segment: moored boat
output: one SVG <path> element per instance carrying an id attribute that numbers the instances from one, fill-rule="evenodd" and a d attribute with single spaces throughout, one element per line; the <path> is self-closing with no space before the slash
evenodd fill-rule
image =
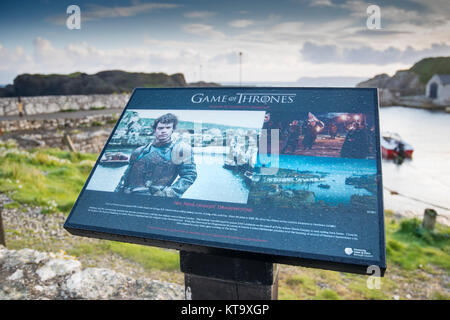
<path id="1" fill-rule="evenodd" d="M 403 158 L 407 158 L 411 159 L 414 151 L 413 147 L 402 139 L 397 133 L 385 132 L 381 133 L 381 137 L 380 141 L 381 143 L 382 157 L 385 159 L 395 159 L 403 154 Z"/>
<path id="2" fill-rule="evenodd" d="M 106 166 L 118 166 L 127 165 L 129 162 L 129 158 L 126 154 L 119 152 L 106 152 L 100 161 L 100 164 Z"/>

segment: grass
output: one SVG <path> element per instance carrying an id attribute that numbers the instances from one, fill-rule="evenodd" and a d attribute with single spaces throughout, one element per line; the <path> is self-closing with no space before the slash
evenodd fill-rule
<path id="1" fill-rule="evenodd" d="M 110 241 L 101 241 L 100 244 L 84 243 L 79 243 L 74 247 L 67 250 L 68 254 L 79 257 L 88 255 L 93 256 L 98 256 L 107 255 L 112 252 L 117 254 L 128 260 L 138 263 L 147 271 L 154 270 L 154 269 L 164 271 L 174 271 L 179 270 L 179 256 L 177 252 L 173 250 L 167 250 L 159 248 L 145 246 L 133 244 Z"/>
<path id="2" fill-rule="evenodd" d="M 50 239 L 45 242 L 40 239 L 39 234 L 35 234 L 32 230 L 23 232 L 13 229 L 6 229 L 7 241 L 7 245 L 9 249 L 19 250 L 23 248 L 30 248 L 42 251 L 51 251 L 56 252 L 60 250 L 66 251 L 70 255 L 77 257 L 79 260 L 94 261 L 107 260 L 111 253 L 115 253 L 124 259 L 140 265 L 145 271 L 150 272 L 155 270 L 169 272 L 179 271 L 179 256 L 177 251 L 126 243 L 103 240 L 83 241 L 83 238 L 76 238 L 72 241 L 59 242 Z M 84 267 L 92 267 L 97 266 L 88 264 Z"/>
<path id="3" fill-rule="evenodd" d="M 49 212 L 56 211 L 68 213 L 82 188 L 98 155 L 76 153 L 54 149 L 36 149 L 28 151 L 19 150 L 13 145 L 8 145 L 4 143 L 0 145 L 0 192 L 6 193 L 11 199 L 19 203 L 37 206 L 41 206 L 44 212 Z"/>
<path id="4" fill-rule="evenodd" d="M 19 208 L 23 204 L 42 207 L 44 213 L 61 212 L 68 215 L 95 162 L 97 155 L 65 151 L 58 149 L 37 149 L 28 151 L 20 150 L 12 143 L 0 143 L 0 192 L 6 193 L 14 202 L 5 206 L 9 208 Z M 108 241 L 103 241 L 95 244 L 79 242 L 75 247 L 67 251 L 74 256 L 86 255 L 97 256 L 114 252 L 125 258 L 139 263 L 147 270 L 155 269 L 167 271 L 179 270 L 179 258 L 177 252 L 158 248 Z M 17 248 L 24 247 L 33 247 L 40 250 L 47 250 L 46 246 L 39 243 L 27 237 L 27 238 L 15 243 L 8 242 L 8 246 Z M 10 230 L 13 235 L 19 232 Z"/>
<path id="5" fill-rule="evenodd" d="M 419 75 L 419 78 L 422 83 L 425 84 L 429 81 L 434 74 L 450 74 L 450 57 L 434 57 L 432 58 L 426 58 L 421 60 L 413 65 L 410 70 L 411 71 Z"/>
<path id="6" fill-rule="evenodd" d="M 448 286 L 439 283 L 440 276 L 450 275 L 450 228 L 439 224 L 433 232 L 422 229 L 420 220 L 414 219 L 397 220 L 391 211 L 385 211 L 387 269 L 386 276 L 381 279 L 381 290 L 370 290 L 367 284 L 368 276 L 298 267 L 280 265 L 279 299 L 392 299 L 394 295 L 400 295 L 402 299 L 411 288 L 430 289 L 428 293 L 423 293 L 422 298 L 449 300 Z M 14 202 L 5 206 L 11 208 L 19 208 L 24 204 L 42 207 L 44 213 L 60 212 L 67 214 L 75 201 L 98 155 L 70 152 L 57 149 L 37 149 L 26 151 L 18 149 L 12 142 L 2 142 L 0 146 L 0 192 L 6 193 Z M 40 241 L 39 236 L 30 231 L 21 233 L 17 230 L 7 229 L 8 234 L 17 236 L 18 240 L 8 242 L 8 246 L 17 249 L 27 247 L 42 250 L 62 249 L 75 256 L 98 257 L 105 257 L 113 253 L 140 265 L 146 270 L 160 270 L 170 272 L 179 270 L 179 257 L 177 251 L 118 242 L 100 240 L 93 242 L 77 239 L 76 243 L 69 248 L 64 247 L 54 248 Z"/>
<path id="7" fill-rule="evenodd" d="M 303 275 L 295 274 L 286 280 L 286 283 L 294 292 L 298 290 L 297 289 L 301 288 L 301 290 L 308 294 L 313 296 L 317 294 L 319 289 L 319 288 L 313 278 Z"/>
<path id="8" fill-rule="evenodd" d="M 320 291 L 318 295 L 316 295 L 315 299 L 318 300 L 340 300 L 339 295 L 334 291 L 330 289 L 325 289 L 321 291 Z"/>
<path id="9" fill-rule="evenodd" d="M 113 118 L 106 120 L 105 124 L 115 124 L 117 122 L 118 118 L 119 117 L 113 116 Z"/>
<path id="10" fill-rule="evenodd" d="M 380 282 L 381 284 L 380 290 L 373 289 L 369 289 L 367 283 L 368 277 L 363 275 L 358 275 L 354 274 L 300 267 L 282 267 L 280 271 L 279 292 L 279 298 L 291 300 L 295 299 L 334 300 L 359 299 L 391 299 L 390 293 L 396 289 L 395 283 L 388 278 L 382 278 Z"/>
<path id="11" fill-rule="evenodd" d="M 150 247 L 140 245 L 116 242 L 110 242 L 110 251 L 117 253 L 123 257 L 141 264 L 146 270 L 156 269 L 166 271 L 172 271 L 179 270 L 179 255 L 177 251 L 169 250 L 165 250 L 160 248 Z"/>
<path id="12" fill-rule="evenodd" d="M 419 219 L 409 219 L 395 220 L 392 212 L 386 210 L 386 250 L 388 266 L 385 277 L 379 279 L 380 290 L 368 288 L 368 276 L 296 267 L 287 267 L 280 272 L 279 299 L 324 299 L 328 300 L 341 299 L 392 299 L 396 294 L 405 299 L 411 288 L 420 288 L 424 290 L 423 297 L 429 299 L 438 299 L 449 300 L 448 286 L 441 290 L 435 290 L 430 293 L 426 293 L 426 287 L 439 284 L 439 275 L 449 276 L 450 272 L 450 227 L 438 224 L 433 232 L 422 229 Z M 434 280 L 433 285 L 429 283 Z"/>
<path id="13" fill-rule="evenodd" d="M 102 110 L 106 109 L 106 106 L 93 106 L 88 109 L 90 110 Z"/>
<path id="14" fill-rule="evenodd" d="M 446 270 L 450 270 L 450 228 L 438 224 L 434 232 L 428 231 L 421 227 L 421 222 L 417 219 L 409 219 L 398 223 L 391 223 L 386 226 L 389 236 L 386 246 L 386 251 L 388 259 L 401 267 L 405 270 L 425 269 L 429 272 L 432 272 L 430 265 L 436 266 Z"/>
<path id="15" fill-rule="evenodd" d="M 97 120 L 96 120 L 92 122 L 91 126 L 103 126 L 105 123 L 101 121 Z"/>
<path id="16" fill-rule="evenodd" d="M 435 300 L 450 300 L 450 295 L 448 295 L 448 294 L 437 291 L 435 291 L 432 298 Z"/>

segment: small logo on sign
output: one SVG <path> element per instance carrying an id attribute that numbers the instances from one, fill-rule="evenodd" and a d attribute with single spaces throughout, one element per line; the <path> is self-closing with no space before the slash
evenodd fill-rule
<path id="1" fill-rule="evenodd" d="M 352 248 L 345 248 L 345 250 L 344 250 L 347 255 L 351 255 L 353 252 Z"/>

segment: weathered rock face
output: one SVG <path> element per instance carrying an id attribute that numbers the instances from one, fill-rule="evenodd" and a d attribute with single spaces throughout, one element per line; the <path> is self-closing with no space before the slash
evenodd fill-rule
<path id="1" fill-rule="evenodd" d="M 73 257 L 62 252 L 54 253 L 41 252 L 29 249 L 15 250 L 9 250 L 0 245 L 0 300 L 45 299 L 54 299 L 58 300 L 67 299 L 153 299 L 161 300 L 184 299 L 184 288 L 179 285 L 147 279 L 140 279 L 136 280 L 108 269 L 100 268 L 90 268 L 82 269 L 81 263 Z"/>
<path id="2" fill-rule="evenodd" d="M 389 75 L 384 73 L 385 74 L 380 74 L 370 79 L 357 84 L 357 87 L 372 88 L 387 88 L 387 84 L 391 78 Z"/>
<path id="3" fill-rule="evenodd" d="M 379 95 L 380 105 L 383 106 L 387 106 L 394 105 L 396 102 L 396 98 L 394 94 L 388 89 L 379 89 Z"/>
<path id="4" fill-rule="evenodd" d="M 386 74 L 382 74 L 378 75 L 373 78 L 358 84 L 357 87 L 373 87 L 383 89 L 388 89 L 395 95 L 405 96 L 418 95 L 424 94 L 425 90 L 425 85 L 420 82 L 418 75 L 412 72 L 408 71 L 397 71 L 395 75 L 391 77 Z"/>

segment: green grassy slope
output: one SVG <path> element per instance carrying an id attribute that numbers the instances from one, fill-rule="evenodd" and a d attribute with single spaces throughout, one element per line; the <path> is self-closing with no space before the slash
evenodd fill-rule
<path id="1" fill-rule="evenodd" d="M 429 81 L 434 74 L 450 74 L 450 57 L 434 57 L 432 58 L 426 58 L 421 60 L 413 65 L 409 70 L 415 73 L 419 76 L 420 81 L 425 84 Z"/>

